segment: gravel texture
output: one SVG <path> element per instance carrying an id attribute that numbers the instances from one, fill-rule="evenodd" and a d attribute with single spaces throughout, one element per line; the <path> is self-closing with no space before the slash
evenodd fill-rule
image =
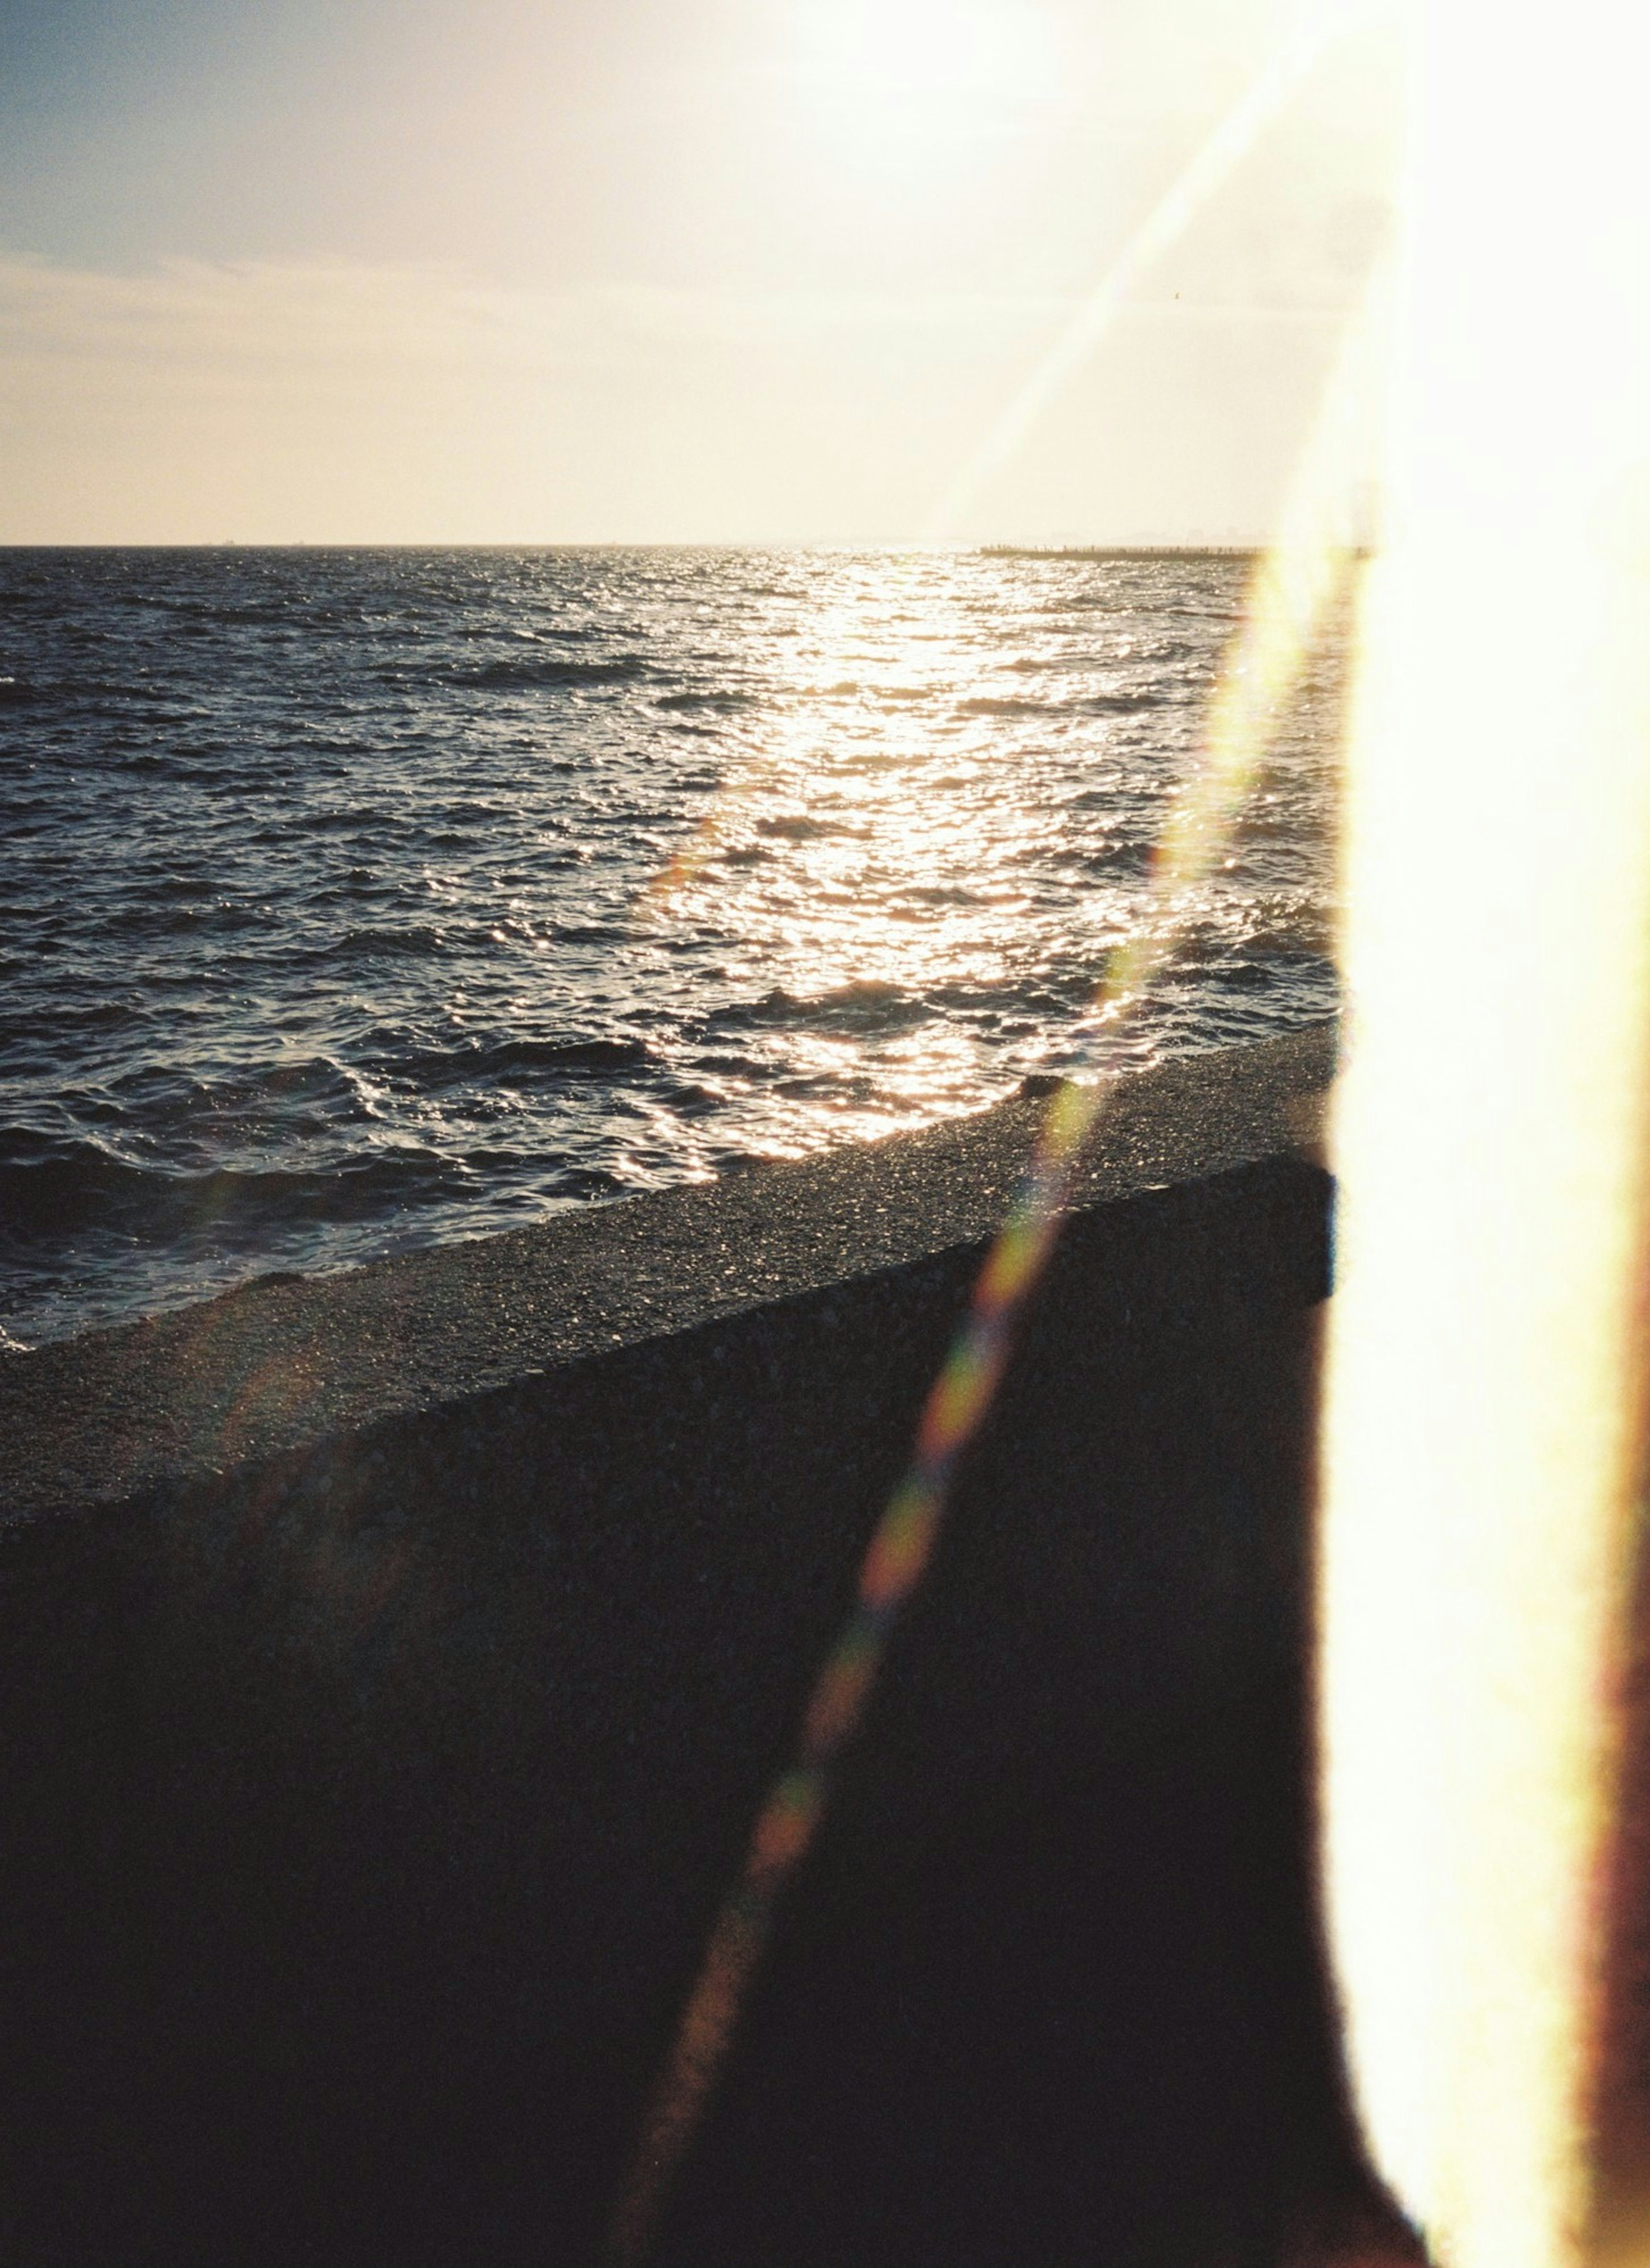
<path id="1" fill-rule="evenodd" d="M 726 1179 L 554 1217 L 536 1228 L 440 1248 L 321 1278 L 266 1278 L 192 1309 L 0 1359 L 0 1516 L 16 1518 L 127 1498 L 408 1413 L 431 1409 L 586 1358 L 924 1258 L 987 1237 L 1003 1217 L 1046 1105 L 1023 1099 L 970 1118 Z M 1319 1028 L 1280 1042 L 1179 1060 L 1121 1081 L 1094 1135 L 1076 1203 L 1079 1208 L 1213 1174 L 1248 1160 L 1311 1148 L 1333 1063 L 1333 1035 Z"/>

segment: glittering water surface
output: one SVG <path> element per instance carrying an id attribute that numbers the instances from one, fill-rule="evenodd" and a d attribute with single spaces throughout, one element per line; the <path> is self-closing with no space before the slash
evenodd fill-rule
<path id="1" fill-rule="evenodd" d="M 272 1267 L 317 1269 L 983 1107 L 1033 1071 L 1080 1062 L 1083 1014 L 1110 948 L 1140 917 L 1150 847 L 1196 750 L 1202 708 L 1241 605 L 1247 563 L 1221 556 L 1117 559 L 695 550 L 0 552 L 0 1322 L 22 1344 L 176 1303 Z M 1331 641 L 1282 729 L 1270 773 L 1131 1043 L 1139 1057 L 1265 1036 L 1333 1010 L 1326 934 L 1340 653 Z"/>

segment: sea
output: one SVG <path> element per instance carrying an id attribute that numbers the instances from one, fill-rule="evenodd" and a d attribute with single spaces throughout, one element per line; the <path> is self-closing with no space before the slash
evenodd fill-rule
<path id="1" fill-rule="evenodd" d="M 263 1272 L 320 1271 L 979 1110 L 1038 1074 L 1093 1072 L 1097 990 L 1113 950 L 1148 919 L 1151 851 L 1198 757 L 1210 692 L 1241 617 L 1253 563 L 1241 555 L 676 549 L 228 549 L 0 550 L 0 1349 L 23 1348 L 202 1299 Z M 1232 840 L 1191 899 L 1173 964 L 1105 1045 L 1129 1064 L 1269 1037 L 1334 1014 L 1334 832 L 1347 637 L 1334 622 L 1310 659 Z"/>

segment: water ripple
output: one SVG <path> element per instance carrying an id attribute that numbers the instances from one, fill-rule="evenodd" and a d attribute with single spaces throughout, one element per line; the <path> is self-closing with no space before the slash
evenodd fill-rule
<path id="1" fill-rule="evenodd" d="M 318 1269 L 970 1109 L 1080 1057 L 1082 1013 L 1109 953 L 1140 916 L 1149 856 L 1242 600 L 1238 560 L 588 550 L 0 552 L 0 1343 L 28 1343 L 181 1301 L 271 1267 Z M 1341 670 L 1331 644 L 1281 735 L 1278 758 L 1134 1042 L 1138 1057 L 1261 1036 L 1331 1011 L 1330 820 Z"/>

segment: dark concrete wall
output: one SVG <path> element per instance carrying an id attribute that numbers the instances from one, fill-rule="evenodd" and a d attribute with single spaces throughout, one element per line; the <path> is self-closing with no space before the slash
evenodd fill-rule
<path id="1" fill-rule="evenodd" d="M 379 2268 L 592 2261 L 646 2089 L 768 1776 L 778 1763 L 983 1246 L 976 1234 L 834 1278 L 790 1172 L 696 1194 L 707 1241 L 777 1188 L 773 1235 L 684 1301 L 661 1333 L 611 1326 L 590 1271 L 559 1353 L 411 1395 L 328 1322 L 385 1295 L 379 1270 L 299 1288 L 308 1327 L 268 1392 L 286 1286 L 178 1323 L 175 1396 L 244 1409 L 247 1374 L 264 1382 L 262 1453 L 234 1457 L 170 1405 L 151 1329 L 8 1365 L 16 1519 L 1 1543 L 8 1853 L 4 1865 L 0 2256 L 20 2264 Z M 1281 1130 L 1326 1068 L 1311 1049 L 1211 1064 L 1204 1092 L 1274 1100 L 1155 1189 L 1151 1149 L 1105 1166 L 1069 1231 L 809 1870 L 787 1908 L 725 2088 L 674 2200 L 660 2257 L 707 2268 L 919 2268 L 1077 2261 L 1160 2268 L 1277 2260 L 1303 2209 L 1359 2187 L 1312 1930 L 1303 1748 L 1304 1487 L 1314 1307 L 1326 1288 L 1328 1182 Z M 635 1286 L 650 1200 L 625 1208 L 612 1285 Z M 864 1190 L 907 1168 L 887 1145 L 832 1168 Z M 812 1251 L 813 1281 L 768 1297 L 786 1236 Z M 92 1473 L 49 1447 L 102 1426 L 109 1448 Z M 1002 1145 L 1002 1113 L 949 1139 Z M 452 1321 L 401 1315 L 409 1343 Z M 145 1396 L 109 1388 L 143 1359 Z"/>

